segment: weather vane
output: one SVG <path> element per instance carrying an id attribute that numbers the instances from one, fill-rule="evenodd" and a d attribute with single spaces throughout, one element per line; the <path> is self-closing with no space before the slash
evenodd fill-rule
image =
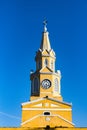
<path id="1" fill-rule="evenodd" d="M 47 21 L 46 18 L 43 22 L 44 26 L 44 32 L 47 32 L 47 26 L 46 28 L 47 22 Z"/>
<path id="2" fill-rule="evenodd" d="M 46 27 L 47 24 L 47 22 L 46 18 L 43 22 L 43 23 Z"/>

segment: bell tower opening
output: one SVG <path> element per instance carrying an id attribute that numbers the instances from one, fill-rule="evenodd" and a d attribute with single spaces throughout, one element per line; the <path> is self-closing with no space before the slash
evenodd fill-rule
<path id="1" fill-rule="evenodd" d="M 48 66 L 48 61 L 49 60 L 45 59 L 45 65 Z"/>

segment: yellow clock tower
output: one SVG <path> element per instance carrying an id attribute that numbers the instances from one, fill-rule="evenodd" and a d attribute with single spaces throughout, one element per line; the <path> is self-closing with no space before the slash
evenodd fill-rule
<path id="1" fill-rule="evenodd" d="M 21 127 L 39 128 L 42 127 L 74 127 L 74 125 L 72 122 L 72 105 L 63 101 L 63 99 L 61 95 L 61 84 L 60 82 L 61 78 L 61 74 L 60 70 L 55 71 L 55 62 L 56 58 L 55 53 L 51 47 L 50 41 L 49 38 L 49 34 L 47 30 L 47 23 L 48 22 L 44 21 L 44 30 L 42 34 L 42 38 L 40 47 L 36 54 L 35 58 L 36 64 L 36 70 L 35 72 L 31 72 L 30 76 L 31 84 L 31 92 L 30 101 L 23 103 L 22 104 L 22 120 Z"/>

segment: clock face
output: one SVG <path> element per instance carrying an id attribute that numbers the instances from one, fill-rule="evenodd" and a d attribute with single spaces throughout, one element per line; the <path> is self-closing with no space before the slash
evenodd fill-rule
<path id="1" fill-rule="evenodd" d="M 47 79 L 44 79 L 42 82 L 42 87 L 45 89 L 47 89 L 51 87 L 51 81 Z"/>

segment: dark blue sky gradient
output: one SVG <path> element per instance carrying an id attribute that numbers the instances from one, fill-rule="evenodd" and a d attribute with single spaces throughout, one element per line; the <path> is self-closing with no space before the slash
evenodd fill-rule
<path id="1" fill-rule="evenodd" d="M 36 52 L 40 46 L 43 28 L 43 21 L 46 17 L 48 21 L 48 28 L 51 45 L 55 52 L 57 57 L 56 64 L 56 69 L 60 69 L 62 74 L 61 86 L 62 90 L 62 94 L 64 101 L 68 102 L 72 102 L 73 106 L 73 121 L 77 127 L 87 127 L 87 0 L 29 0 L 1 0 L 0 3 L 0 126 L 20 126 L 21 118 L 21 103 L 29 100 L 30 92 L 30 77 L 29 79 L 30 70 L 33 69 L 35 70 L 35 65 L 34 58 Z M 11 115 L 15 116 L 17 117 L 11 117 Z M 19 117 L 20 119 L 15 118 Z M 10 114 L 8 115 L 5 114 Z"/>

